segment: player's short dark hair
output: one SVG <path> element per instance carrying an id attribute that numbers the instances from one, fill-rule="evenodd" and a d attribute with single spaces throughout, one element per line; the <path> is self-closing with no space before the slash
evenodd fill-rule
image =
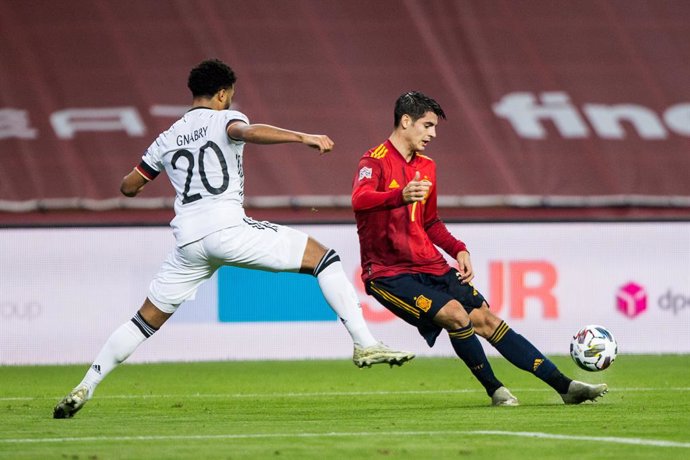
<path id="1" fill-rule="evenodd" d="M 430 111 L 435 113 L 440 118 L 446 119 L 446 115 L 440 105 L 433 99 L 417 91 L 410 91 L 400 96 L 396 101 L 394 113 L 394 126 L 398 127 L 400 123 L 402 116 L 406 114 L 410 116 L 415 121 L 423 117 L 425 113 Z"/>
<path id="2" fill-rule="evenodd" d="M 191 70 L 188 79 L 187 85 L 194 97 L 210 97 L 214 95 L 221 89 L 227 89 L 233 86 L 237 80 L 234 72 L 228 65 L 217 59 L 210 59 L 202 62 Z"/>

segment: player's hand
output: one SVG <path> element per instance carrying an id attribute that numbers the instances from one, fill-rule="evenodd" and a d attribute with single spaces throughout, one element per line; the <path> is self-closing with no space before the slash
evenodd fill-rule
<path id="1" fill-rule="evenodd" d="M 427 180 L 420 180 L 420 174 L 418 170 L 414 177 L 402 190 L 404 202 L 409 203 L 423 201 L 428 196 L 432 183 Z"/>
<path id="2" fill-rule="evenodd" d="M 469 252 L 465 251 L 461 251 L 456 257 L 458 264 L 458 274 L 457 274 L 459 281 L 463 284 L 467 284 L 471 282 L 474 277 L 474 274 L 471 261 Z"/>
<path id="3" fill-rule="evenodd" d="M 310 147 L 317 149 L 322 153 L 326 153 L 331 151 L 334 146 L 334 142 L 326 135 L 311 135 L 307 134 L 304 137 L 302 142 Z"/>

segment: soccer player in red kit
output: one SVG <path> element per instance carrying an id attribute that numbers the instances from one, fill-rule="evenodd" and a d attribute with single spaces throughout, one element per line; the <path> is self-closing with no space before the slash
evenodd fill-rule
<path id="1" fill-rule="evenodd" d="M 436 165 L 434 161 L 422 153 L 435 137 L 439 118 L 445 118 L 445 113 L 436 101 L 419 92 L 407 92 L 397 99 L 394 111 L 394 129 L 388 140 L 365 153 L 359 163 L 353 185 L 352 202 L 356 219 L 361 251 L 362 278 L 367 292 L 393 313 L 418 329 L 429 345 L 433 346 L 440 332 L 445 328 L 455 351 L 485 388 L 494 406 L 517 406 L 519 401 L 495 376 L 477 336 L 482 336 L 516 367 L 532 373 L 556 390 L 566 404 L 576 404 L 595 399 L 607 392 L 606 384 L 593 385 L 569 379 L 547 358 L 526 339 L 511 329 L 503 320 L 492 313 L 484 297 L 471 283 L 474 273 L 469 253 L 465 244 L 453 236 L 439 217 L 437 209 Z M 437 248 L 444 251 L 457 261 L 459 269 L 451 268 Z"/>

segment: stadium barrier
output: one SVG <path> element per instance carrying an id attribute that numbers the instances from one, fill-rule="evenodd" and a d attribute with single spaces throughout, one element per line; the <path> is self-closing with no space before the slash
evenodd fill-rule
<path id="1" fill-rule="evenodd" d="M 451 231 L 468 243 L 476 275 L 473 285 L 487 297 L 494 311 L 547 354 L 567 354 L 571 335 L 586 324 L 605 324 L 618 339 L 620 353 L 690 353 L 690 222 L 575 223 L 497 223 L 448 224 Z M 146 296 L 148 284 L 174 243 L 170 229 L 161 227 L 117 227 L 109 228 L 29 228 L 0 230 L 0 364 L 53 364 L 89 362 L 116 326 L 130 319 Z M 304 275 L 267 273 L 224 267 L 199 289 L 195 298 L 183 304 L 171 320 L 130 358 L 130 362 L 348 358 L 352 350 L 350 339 L 321 295 L 315 279 Z M 414 329 L 402 323 L 364 293 L 358 270 L 359 250 L 355 225 L 295 225 L 340 253 L 344 267 L 357 289 L 367 319 L 375 335 L 392 346 L 409 349 L 423 356 L 453 356 L 453 351 L 445 336 L 430 350 Z M 488 355 L 497 354 L 487 345 Z"/>

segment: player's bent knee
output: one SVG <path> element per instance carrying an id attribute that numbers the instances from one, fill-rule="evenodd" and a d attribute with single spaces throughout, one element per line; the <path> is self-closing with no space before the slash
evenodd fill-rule
<path id="1" fill-rule="evenodd" d="M 319 263 L 327 253 L 328 249 L 309 236 L 304 252 L 300 269 L 300 273 L 309 274 L 313 274 L 313 272 Z"/>
<path id="2" fill-rule="evenodd" d="M 434 322 L 440 326 L 447 330 L 455 330 L 467 326 L 470 322 L 470 318 L 460 303 L 456 301 L 450 301 L 440 309 L 438 313 L 434 317 Z"/>
<path id="3" fill-rule="evenodd" d="M 172 313 L 168 313 L 161 310 L 155 305 L 147 298 L 144 303 L 140 308 L 139 313 L 146 322 L 153 327 L 157 329 L 161 327 L 172 315 Z"/>

